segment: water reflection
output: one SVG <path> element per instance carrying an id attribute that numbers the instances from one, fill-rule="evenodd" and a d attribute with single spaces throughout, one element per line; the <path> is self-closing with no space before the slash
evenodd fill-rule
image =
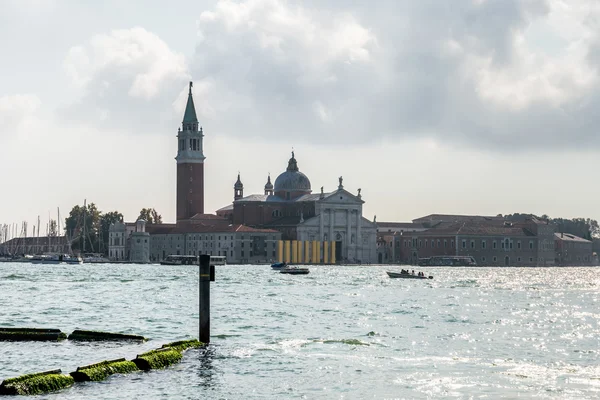
<path id="1" fill-rule="evenodd" d="M 215 370 L 213 364 L 214 359 L 216 355 L 216 347 L 214 344 L 210 344 L 204 348 L 201 348 L 198 354 L 199 364 L 198 375 L 200 379 L 199 381 L 201 386 L 205 388 L 213 388 L 216 384 L 214 377 L 215 377 Z"/>

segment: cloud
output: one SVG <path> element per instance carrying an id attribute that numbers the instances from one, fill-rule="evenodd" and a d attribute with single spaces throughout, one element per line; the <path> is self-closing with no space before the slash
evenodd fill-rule
<path id="1" fill-rule="evenodd" d="M 17 135 L 22 134 L 35 125 L 38 121 L 38 112 L 41 105 L 41 101 L 36 95 L 30 94 L 19 94 L 15 95 L 9 95 L 0 97 L 0 140 L 13 138 Z"/>
<path id="2" fill-rule="evenodd" d="M 73 104 L 61 111 L 63 117 L 112 129 L 121 129 L 139 133 L 147 133 L 174 121 L 174 112 L 171 106 L 172 101 L 184 88 L 189 78 L 188 67 L 184 56 L 171 50 L 167 44 L 153 33 L 139 27 L 125 30 L 114 30 L 108 34 L 96 35 L 87 44 L 71 47 L 64 63 L 65 70 L 74 86 L 80 91 L 81 95 Z"/>
<path id="3" fill-rule="evenodd" d="M 199 101 L 201 118 L 226 135 L 309 142 L 359 144 L 387 138 L 395 139 L 429 138 L 441 143 L 485 149 L 518 150 L 541 150 L 555 148 L 591 148 L 599 144 L 595 130 L 599 88 L 597 63 L 599 35 L 589 15 L 600 15 L 592 0 L 578 0 L 567 3 L 557 0 L 457 0 L 448 5 L 434 0 L 415 2 L 381 1 L 376 4 L 333 0 L 297 2 L 281 0 L 219 0 L 214 8 L 201 14 L 198 21 L 199 39 L 190 68 L 192 75 L 203 89 Z M 565 20 L 573 29 L 565 29 Z"/>

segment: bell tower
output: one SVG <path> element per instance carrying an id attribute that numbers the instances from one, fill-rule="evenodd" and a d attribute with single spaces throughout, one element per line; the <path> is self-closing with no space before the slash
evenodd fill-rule
<path id="1" fill-rule="evenodd" d="M 204 162 L 205 158 L 203 152 L 203 131 L 198 122 L 192 95 L 192 82 L 190 82 L 188 98 L 184 115 L 182 125 L 178 130 L 177 138 L 178 142 L 178 149 L 176 158 L 177 166 L 177 189 L 176 209 L 177 221 L 188 219 L 195 215 L 204 213 Z"/>

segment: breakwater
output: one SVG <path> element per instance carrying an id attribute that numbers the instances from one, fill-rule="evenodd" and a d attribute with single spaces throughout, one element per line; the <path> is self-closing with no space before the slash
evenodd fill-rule
<path id="1" fill-rule="evenodd" d="M 267 266 L 217 266 L 217 280 L 211 284 L 212 338 L 208 351 L 184 357 L 177 366 L 157 373 L 125 375 L 101 384 L 85 383 L 54 395 L 44 395 L 43 399 L 184 398 L 276 399 L 281 398 L 466 398 L 485 393 L 491 398 L 596 398 L 600 373 L 598 348 L 600 333 L 600 279 L 596 268 L 432 268 L 423 271 L 436 277 L 431 281 L 390 280 L 384 272 L 390 267 L 312 266 L 310 275 L 299 278 L 274 272 Z M 0 368 L 0 379 L 60 367 L 64 373 L 74 371 L 83 364 L 121 358 L 129 360 L 180 337 L 198 337 L 198 268 L 145 265 L 43 266 L 1 264 L 0 271 L 0 319 L 15 326 L 52 326 L 69 333 L 80 327 L 143 335 L 153 340 L 142 343 L 80 343 L 72 341 L 18 343 L 0 342 L 3 358 Z"/>

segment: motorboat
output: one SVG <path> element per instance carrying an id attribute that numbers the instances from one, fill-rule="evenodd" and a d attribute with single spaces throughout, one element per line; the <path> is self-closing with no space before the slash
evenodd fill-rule
<path id="1" fill-rule="evenodd" d="M 45 254 L 38 257 L 32 258 L 31 262 L 34 264 L 83 264 L 83 259 L 78 256 L 74 256 L 67 254 Z"/>
<path id="2" fill-rule="evenodd" d="M 284 262 L 276 262 L 278 263 L 273 263 L 271 266 L 272 269 L 279 270 L 287 266 L 288 265 Z"/>
<path id="3" fill-rule="evenodd" d="M 280 269 L 280 273 L 296 275 L 307 274 L 309 274 L 309 269 L 307 268 L 302 268 L 294 266 L 286 266 Z"/>
<path id="4" fill-rule="evenodd" d="M 88 253 L 83 256 L 83 262 L 87 264 L 100 263 L 109 263 L 110 261 L 109 259 L 105 257 L 101 254 L 95 253 Z"/>
<path id="5" fill-rule="evenodd" d="M 394 278 L 413 279 L 433 279 L 433 276 L 420 276 L 405 272 L 398 272 L 386 271 L 386 272 L 390 278 Z"/>

